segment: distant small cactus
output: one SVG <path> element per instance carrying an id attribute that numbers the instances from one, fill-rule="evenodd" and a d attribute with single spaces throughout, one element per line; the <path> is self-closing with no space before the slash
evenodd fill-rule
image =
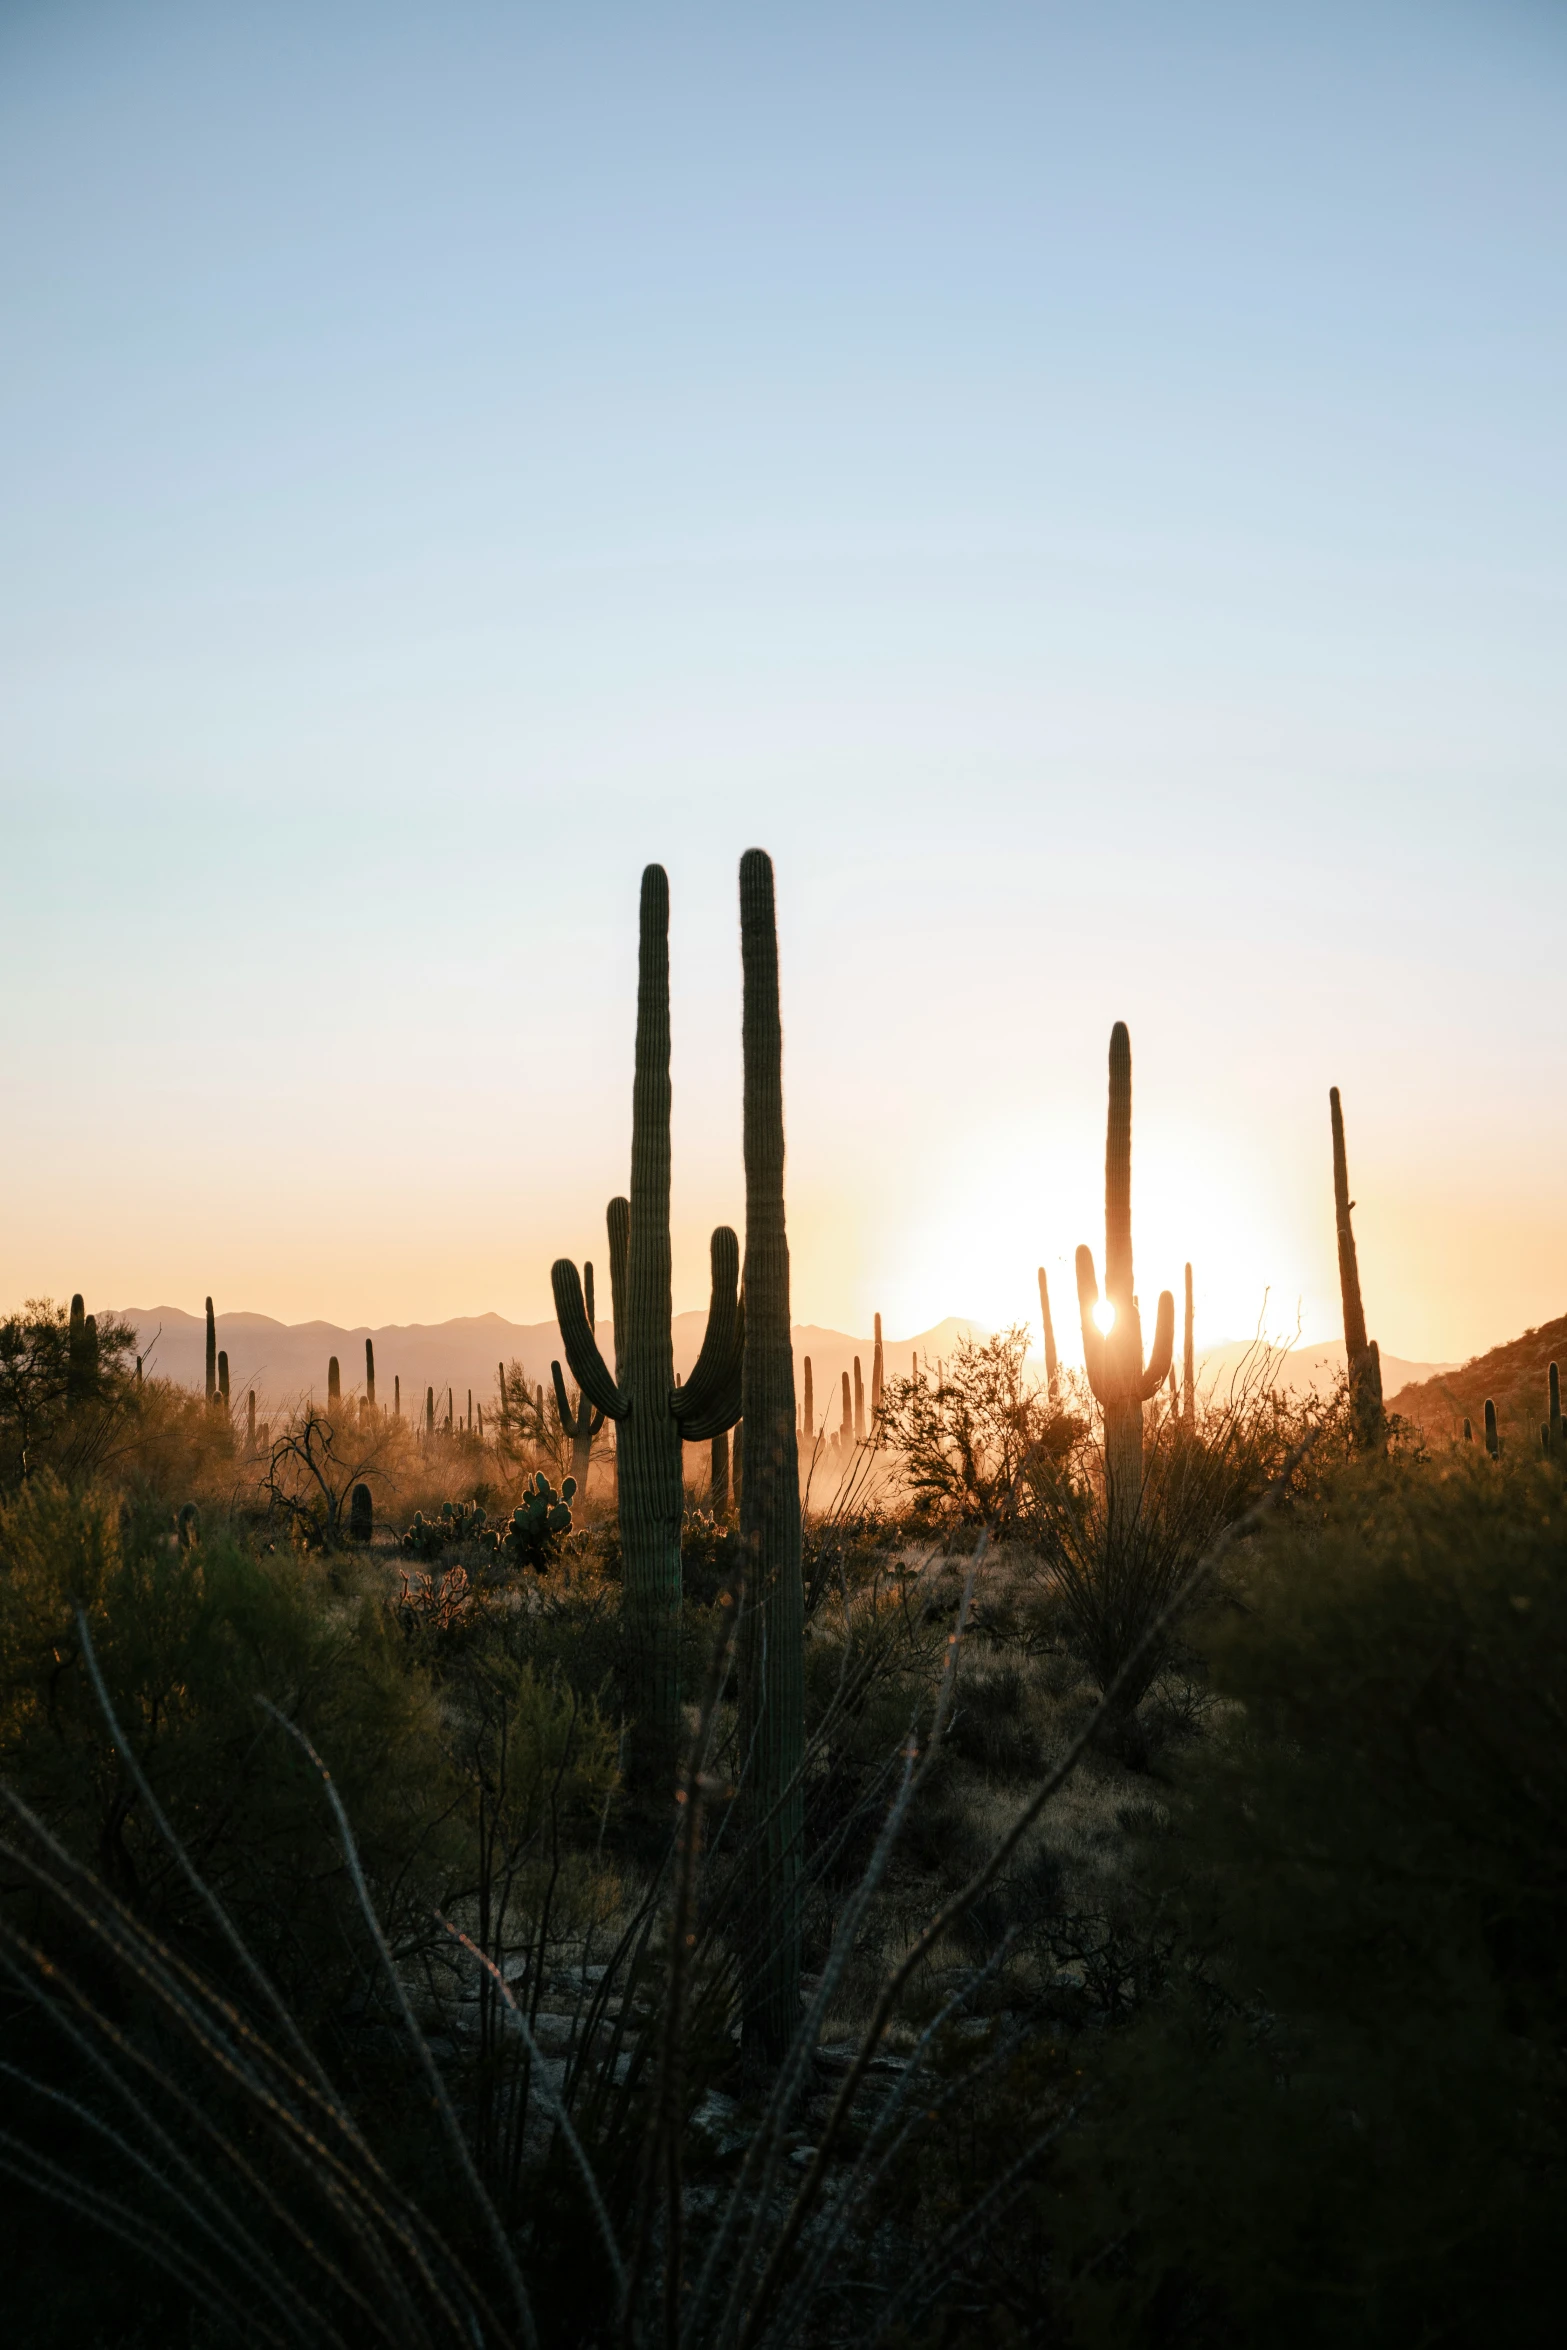
<path id="1" fill-rule="evenodd" d="M 217 1386 L 217 1348 L 213 1299 L 209 1295 L 205 1301 L 206 1330 L 205 1375 L 205 1399 L 210 1408 Z"/>
<path id="2" fill-rule="evenodd" d="M 328 1373 L 328 1409 L 340 1404 L 341 1399 L 341 1379 L 338 1359 L 335 1355 L 329 1358 Z"/>
<path id="3" fill-rule="evenodd" d="M 1494 1458 L 1499 1458 L 1500 1444 L 1496 1408 L 1494 1400 L 1487 1397 L 1484 1406 L 1485 1442 L 1488 1453 Z"/>
<path id="4" fill-rule="evenodd" d="M 373 1499 L 369 1485 L 359 1481 L 352 1489 L 350 1504 L 349 1535 L 352 1543 L 369 1546 L 373 1537 Z"/>
<path id="5" fill-rule="evenodd" d="M 226 1351 L 220 1351 L 218 1357 L 218 1384 L 216 1402 L 220 1413 L 226 1417 L 230 1407 L 230 1383 L 229 1360 Z"/>
<path id="6" fill-rule="evenodd" d="M 373 1412 L 376 1402 L 375 1366 L 373 1342 L 368 1336 L 365 1342 L 365 1382 L 367 1403 Z"/>

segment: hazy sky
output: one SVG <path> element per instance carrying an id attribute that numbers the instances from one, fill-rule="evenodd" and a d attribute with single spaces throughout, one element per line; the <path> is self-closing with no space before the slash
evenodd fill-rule
<path id="1" fill-rule="evenodd" d="M 550 1258 L 602 1250 L 602 1204 L 626 1183 L 638 871 L 663 860 L 674 901 L 677 1305 L 700 1303 L 708 1226 L 741 1217 L 736 860 L 754 840 L 779 869 L 796 1314 L 848 1327 L 1028 1315 L 1041 1258 L 1067 1290 L 1073 1244 L 1102 1241 L 1103 1066 L 1115 1017 L 1134 1037 L 1136 1266 L 1144 1303 L 1192 1257 L 1203 1340 L 1271 1321 L 1336 1330 L 1326 1094 L 1344 1088 L 1369 1321 L 1390 1353 L 1458 1356 L 1567 1308 L 1567 631 L 1567 9 L 1512 0 L 1059 6 L 266 5 L 0 4 L 0 1305 L 32 1291 L 363 1320 L 548 1312 Z"/>

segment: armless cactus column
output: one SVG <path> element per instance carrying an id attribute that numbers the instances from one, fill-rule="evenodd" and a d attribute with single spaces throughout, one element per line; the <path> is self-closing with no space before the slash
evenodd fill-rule
<path id="1" fill-rule="evenodd" d="M 376 1405 L 376 1389 L 373 1341 L 368 1336 L 365 1342 L 365 1382 L 366 1400 L 369 1410 L 374 1413 Z"/>
<path id="2" fill-rule="evenodd" d="M 206 1327 L 205 1384 L 205 1401 L 210 1409 L 217 1390 L 217 1350 L 213 1301 L 209 1295 L 205 1301 Z"/>
<path id="3" fill-rule="evenodd" d="M 866 1430 L 865 1421 L 865 1392 L 859 1356 L 854 1356 L 853 1361 L 854 1405 L 854 1434 L 857 1445 L 864 1442 Z"/>
<path id="4" fill-rule="evenodd" d="M 1106 1166 L 1105 1296 L 1114 1315 L 1108 1333 L 1101 1333 L 1094 1317 L 1099 1298 L 1092 1253 L 1086 1246 L 1078 1247 L 1076 1265 L 1086 1367 L 1091 1387 L 1104 1412 L 1108 1518 L 1112 1538 L 1129 1530 L 1139 1513 L 1143 1475 L 1143 1404 L 1155 1394 L 1170 1370 L 1174 1338 L 1173 1293 L 1160 1293 L 1152 1352 L 1145 1367 L 1139 1310 L 1134 1293 L 1131 1218 L 1131 1059 L 1129 1033 L 1124 1023 L 1116 1022 L 1110 1039 Z"/>
<path id="5" fill-rule="evenodd" d="M 740 902 L 743 979 L 744 1151 L 746 1182 L 745 1330 L 742 1387 L 747 1444 L 740 1522 L 748 1578 L 740 1654 L 741 1750 L 749 1765 L 751 1899 L 742 1991 L 746 2061 L 771 2066 L 783 2058 L 799 2017 L 804 1748 L 803 1589 L 788 1247 L 785 1218 L 780 1006 L 773 870 L 766 853 L 752 849 L 740 861 Z"/>
<path id="6" fill-rule="evenodd" d="M 1343 1119 L 1338 1087 L 1330 1088 L 1335 1212 L 1350 1398 L 1357 1439 L 1363 1449 L 1379 1449 L 1383 1440 L 1382 1388 L 1379 1350 L 1375 1341 L 1368 1342 L 1360 1290 L 1356 1246 L 1352 1228 Z"/>
<path id="7" fill-rule="evenodd" d="M 341 1383 L 339 1361 L 335 1355 L 329 1358 L 327 1390 L 329 1410 L 341 1404 Z"/>
<path id="8" fill-rule="evenodd" d="M 1192 1265 L 1188 1262 L 1184 1268 L 1184 1317 L 1182 1395 L 1181 1415 L 1184 1426 L 1190 1431 L 1195 1425 L 1194 1321 L 1193 1282 Z"/>
<path id="9" fill-rule="evenodd" d="M 803 1400 L 802 1431 L 807 1447 L 814 1447 L 815 1435 L 812 1360 L 807 1355 L 803 1362 Z"/>
<path id="10" fill-rule="evenodd" d="M 884 1352 L 881 1314 L 874 1315 L 874 1334 L 871 1391 L 871 1429 L 872 1441 L 879 1446 L 882 1441 L 881 1427 L 884 1391 Z"/>
<path id="11" fill-rule="evenodd" d="M 1046 1269 L 1041 1264 L 1037 1274 L 1041 1311 L 1043 1342 L 1048 1397 L 1053 1402 L 1057 1400 L 1059 1393 L 1059 1365 L 1049 1297 Z"/>
<path id="12" fill-rule="evenodd" d="M 739 1246 L 733 1231 L 720 1227 L 711 1238 L 713 1289 L 706 1334 L 689 1382 L 677 1389 L 673 1374 L 670 1211 L 671 1113 L 667 875 L 653 864 L 642 875 L 629 1215 L 618 1200 L 608 1210 L 617 1375 L 611 1375 L 590 1328 L 576 1264 L 561 1258 L 551 1271 L 562 1344 L 585 1403 L 617 1422 L 617 1498 L 624 1568 L 628 1782 L 636 1799 L 661 1803 L 673 1790 L 681 1732 L 679 1657 L 682 1593 L 680 1532 L 683 1509 L 682 1441 L 703 1441 L 733 1426 L 740 1404 Z"/>

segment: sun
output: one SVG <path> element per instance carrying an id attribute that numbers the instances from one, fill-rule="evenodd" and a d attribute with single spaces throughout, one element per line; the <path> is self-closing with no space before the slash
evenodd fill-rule
<path id="1" fill-rule="evenodd" d="M 1115 1322 L 1115 1306 L 1106 1298 L 1102 1298 L 1092 1309 L 1092 1319 L 1101 1334 L 1108 1334 Z"/>

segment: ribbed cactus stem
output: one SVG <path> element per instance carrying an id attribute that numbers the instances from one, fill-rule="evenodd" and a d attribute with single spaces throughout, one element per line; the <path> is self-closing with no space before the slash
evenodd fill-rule
<path id="1" fill-rule="evenodd" d="M 209 1407 L 216 1392 L 217 1380 L 217 1348 L 213 1300 L 209 1295 L 205 1301 L 206 1332 L 205 1347 L 205 1399 Z"/>
<path id="2" fill-rule="evenodd" d="M 328 1373 L 328 1409 L 339 1405 L 341 1398 L 341 1379 L 338 1359 L 335 1355 L 329 1358 Z"/>
<path id="3" fill-rule="evenodd" d="M 435 1428 L 435 1402 L 433 1384 L 427 1387 L 425 1426 L 427 1438 L 433 1439 Z"/>
<path id="4" fill-rule="evenodd" d="M 1059 1394 L 1059 1364 L 1045 1267 L 1041 1264 L 1036 1272 L 1040 1302 L 1043 1344 L 1048 1396 L 1054 1402 Z"/>
<path id="5" fill-rule="evenodd" d="M 1330 1099 L 1335 1215 L 1349 1390 L 1357 1438 L 1363 1449 L 1380 1449 L 1384 1438 L 1380 1360 L 1377 1343 L 1368 1341 L 1359 1281 L 1357 1253 L 1352 1224 L 1343 1116 L 1339 1088 L 1330 1088 Z"/>
<path id="6" fill-rule="evenodd" d="M 741 1630 L 741 1752 L 750 1759 L 751 1890 L 742 1960 L 743 2033 L 749 2062 L 770 2066 L 782 2060 L 798 2021 L 802 1917 L 804 1718 L 804 1609 L 788 1245 L 785 1219 L 781 1023 L 773 869 L 765 853 L 752 849 L 740 861 L 740 905 L 743 982 L 743 1132 L 746 1185 L 745 1316 L 742 1392 L 747 1444 L 740 1512 L 748 1590 Z"/>
<path id="7" fill-rule="evenodd" d="M 1493 1399 L 1487 1397 L 1484 1404 L 1485 1445 L 1488 1452 L 1494 1459 L 1499 1457 L 1500 1446 L 1496 1407 Z"/>
<path id="8" fill-rule="evenodd" d="M 669 1406 L 674 1387 L 672 1325 L 670 1028 L 667 877 L 661 865 L 648 865 L 642 876 L 639 922 L 639 970 L 633 1088 L 630 1209 L 625 1288 L 622 1384 L 633 1406 L 619 1426 L 618 1480 L 629 1669 L 627 1696 L 633 1726 L 627 1765 L 634 1788 L 662 1797 L 674 1784 L 680 1729 L 679 1645 L 682 1598 L 680 1530 L 684 1498 L 680 1431 Z M 613 1287 L 615 1239 L 611 1233 Z"/>
<path id="9" fill-rule="evenodd" d="M 865 1393 L 859 1356 L 854 1356 L 853 1361 L 854 1430 L 856 1443 L 863 1443 L 865 1438 Z"/>
<path id="10" fill-rule="evenodd" d="M 400 1420 L 400 1375 L 394 1375 L 394 1418 Z"/>
<path id="11" fill-rule="evenodd" d="M 1170 1370 L 1174 1338 L 1174 1304 L 1171 1292 L 1160 1293 L 1153 1346 L 1145 1366 L 1140 1318 L 1133 1283 L 1131 1216 L 1131 1138 L 1132 1078 L 1129 1034 L 1124 1023 L 1116 1022 L 1111 1034 L 1105 1174 L 1105 1295 L 1113 1314 L 1109 1331 L 1101 1334 L 1096 1317 L 1100 1297 L 1090 1249 L 1077 1249 L 1077 1275 L 1084 1350 L 1090 1384 L 1104 1414 L 1108 1518 L 1112 1544 L 1126 1538 L 1140 1511 L 1143 1474 L 1143 1404 L 1155 1395 Z"/>
<path id="12" fill-rule="evenodd" d="M 872 1435 L 880 1442 L 880 1427 L 883 1410 L 884 1386 L 884 1352 L 881 1314 L 875 1313 L 874 1321 L 873 1360 L 871 1386 Z"/>
<path id="13" fill-rule="evenodd" d="M 470 1388 L 467 1392 L 467 1405 L 466 1426 L 471 1433 L 473 1427 L 474 1408 L 473 1403 L 473 1392 Z"/>
<path id="14" fill-rule="evenodd" d="M 1192 1265 L 1188 1262 L 1184 1269 L 1184 1311 L 1182 1397 L 1181 1416 L 1186 1428 L 1191 1429 L 1195 1424 L 1194 1298 Z"/>
<path id="15" fill-rule="evenodd" d="M 222 1412 L 227 1416 L 230 1406 L 230 1388 L 229 1359 L 226 1351 L 220 1350 L 218 1357 L 218 1401 Z"/>
<path id="16" fill-rule="evenodd" d="M 802 1432 L 807 1446 L 814 1446 L 815 1435 L 812 1358 L 805 1356 L 803 1362 L 803 1397 Z"/>
<path id="17" fill-rule="evenodd" d="M 376 1404 L 376 1391 L 375 1368 L 373 1341 L 367 1336 L 365 1343 L 365 1383 L 366 1401 L 372 1412 Z"/>
<path id="18" fill-rule="evenodd" d="M 849 1372 L 845 1370 L 841 1375 L 841 1423 L 839 1433 L 840 1448 L 847 1451 L 852 1439 L 852 1404 Z"/>

